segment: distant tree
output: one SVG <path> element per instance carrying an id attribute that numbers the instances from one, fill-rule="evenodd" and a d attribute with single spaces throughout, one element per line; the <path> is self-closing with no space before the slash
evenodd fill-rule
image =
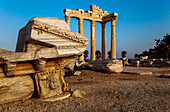
<path id="1" fill-rule="evenodd" d="M 144 56 L 148 56 L 149 54 L 146 50 L 141 54 Z"/>
<path id="2" fill-rule="evenodd" d="M 166 34 L 162 40 L 158 39 L 155 39 L 156 43 L 155 49 L 156 47 L 156 49 L 159 48 L 165 48 L 166 49 L 170 47 L 170 34 Z"/>
<path id="3" fill-rule="evenodd" d="M 128 65 L 128 59 L 126 57 L 127 51 L 122 51 L 121 54 L 122 57 L 119 59 L 122 60 L 123 64 L 124 65 Z"/>
<path id="4" fill-rule="evenodd" d="M 108 54 L 108 58 L 111 59 L 111 51 L 109 51 Z"/>
<path id="5" fill-rule="evenodd" d="M 96 59 L 100 59 L 101 57 L 101 53 L 98 49 L 96 52 Z"/>
<path id="6" fill-rule="evenodd" d="M 157 52 L 156 55 L 157 53 L 156 57 L 159 58 L 170 58 L 170 34 L 166 34 L 165 37 L 164 35 L 162 40 L 158 39 L 155 39 L 156 43 L 156 47 L 155 45 L 154 47 Z"/>
<path id="7" fill-rule="evenodd" d="M 87 61 L 87 59 L 86 59 L 88 56 L 89 52 L 86 50 L 84 53 L 84 60 Z"/>
<path id="8" fill-rule="evenodd" d="M 148 51 L 145 51 L 141 54 L 138 55 L 138 57 L 143 56 L 149 56 L 149 58 L 170 58 L 170 34 L 165 34 L 167 35 L 163 36 L 163 39 L 155 39 L 156 45 L 155 44 L 154 49 L 151 50 L 147 52 Z"/>
<path id="9" fill-rule="evenodd" d="M 136 54 L 133 56 L 136 58 L 140 58 L 138 56 L 140 55 Z"/>
<path id="10" fill-rule="evenodd" d="M 126 57 L 127 51 L 122 51 L 121 54 L 122 57 Z"/>

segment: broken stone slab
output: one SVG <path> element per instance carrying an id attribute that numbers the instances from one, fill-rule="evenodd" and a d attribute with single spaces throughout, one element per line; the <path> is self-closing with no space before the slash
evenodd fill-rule
<path id="1" fill-rule="evenodd" d="M 84 68 L 84 66 L 88 63 L 84 61 L 79 61 L 77 60 L 76 59 L 75 64 L 76 69 L 80 69 Z"/>
<path id="2" fill-rule="evenodd" d="M 75 32 L 71 32 L 68 24 L 63 20 L 59 19 L 55 17 L 35 17 L 30 20 L 25 27 L 22 28 L 19 33 L 16 50 L 18 52 L 35 52 L 41 49 L 56 47 L 58 50 L 58 54 L 61 55 L 66 55 L 73 54 L 78 55 L 82 54 L 85 50 L 87 45 L 88 45 L 88 41 L 87 37 Z"/>
<path id="3" fill-rule="evenodd" d="M 36 87 L 36 93 L 39 97 L 40 98 L 47 98 L 55 96 L 62 94 L 66 91 L 70 89 L 68 89 L 68 85 L 69 84 L 65 83 L 64 78 L 65 77 L 63 77 L 65 73 L 64 72 L 63 70 L 55 70 L 51 71 L 43 72 L 35 74 L 34 79 L 35 77 Z"/>
<path id="4" fill-rule="evenodd" d="M 36 68 L 35 72 L 41 72 L 45 71 L 46 63 L 46 61 L 51 60 L 62 59 L 60 58 L 75 57 L 72 59 L 68 60 L 66 59 L 65 63 L 60 61 L 59 66 L 62 64 L 61 68 L 65 68 L 71 70 L 69 71 L 73 71 L 74 67 L 74 60 L 81 54 L 86 50 L 86 46 L 88 45 L 88 41 L 87 37 L 75 32 L 71 32 L 68 23 L 67 23 L 63 20 L 57 18 L 43 17 L 35 17 L 29 21 L 27 25 L 20 30 L 17 43 L 16 52 L 10 52 L 0 53 L 0 64 L 2 64 L 6 67 L 4 69 L 6 77 L 7 76 L 11 76 L 15 74 L 16 72 L 18 62 L 19 63 L 28 63 L 32 61 L 36 61 L 33 67 Z"/>
<path id="5" fill-rule="evenodd" d="M 75 71 L 74 74 L 76 76 L 80 76 L 81 72 L 82 71 Z"/>
<path id="6" fill-rule="evenodd" d="M 75 61 L 75 59 L 78 57 L 75 56 L 70 57 L 59 58 L 56 60 L 55 61 L 56 66 L 55 64 L 56 68 L 57 69 L 64 69 L 66 73 L 67 72 L 74 71 Z"/>
<path id="7" fill-rule="evenodd" d="M 0 77 L 5 77 L 5 75 L 8 76 L 24 75 L 28 74 L 41 72 L 45 71 L 58 70 L 62 69 L 66 72 L 74 71 L 75 59 L 78 57 L 74 56 L 70 56 L 72 57 L 57 58 L 52 60 L 48 60 L 42 59 L 29 61 L 20 63 L 12 64 L 8 63 L 8 65 L 4 63 L 5 64 L 0 64 Z M 11 66 L 14 65 L 16 66 Z M 7 69 L 4 69 L 5 68 Z"/>
<path id="8" fill-rule="evenodd" d="M 77 97 L 82 98 L 87 94 L 83 91 L 81 90 L 76 90 L 72 95 L 73 97 Z"/>
<path id="9" fill-rule="evenodd" d="M 32 78 L 28 75 L 26 76 L 22 76 L 8 77 L 0 78 L 0 104 L 6 103 L 14 101 L 23 100 L 25 100 L 29 98 L 33 95 L 34 89 L 34 84 Z"/>
<path id="10" fill-rule="evenodd" d="M 63 100 L 71 96 L 71 92 L 64 92 L 64 93 L 59 95 L 47 98 L 45 98 L 37 99 L 40 101 L 46 101 L 51 102 Z"/>
<path id="11" fill-rule="evenodd" d="M 85 68 L 97 71 L 110 72 L 114 72 L 119 73 L 123 71 L 123 66 L 122 61 L 115 59 L 106 59 L 102 60 L 98 60 L 90 61 L 87 65 L 86 63 Z"/>
<path id="12" fill-rule="evenodd" d="M 151 72 L 142 72 L 137 74 L 141 75 L 153 75 L 153 73 Z"/>

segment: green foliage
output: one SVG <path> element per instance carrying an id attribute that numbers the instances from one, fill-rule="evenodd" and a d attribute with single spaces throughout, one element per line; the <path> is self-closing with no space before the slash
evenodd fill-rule
<path id="1" fill-rule="evenodd" d="M 98 49 L 96 52 L 96 59 L 100 59 L 101 57 L 101 53 Z"/>
<path id="2" fill-rule="evenodd" d="M 149 56 L 149 58 L 170 58 L 170 34 L 166 34 L 165 37 L 164 35 L 162 40 L 160 39 L 155 39 L 156 45 L 155 47 L 154 45 L 154 49 L 150 49 L 149 51 L 145 51 L 141 54 L 135 54 L 135 56 L 139 55 L 138 56 L 138 57 L 143 56 Z"/>
<path id="3" fill-rule="evenodd" d="M 155 39 L 156 43 L 155 49 L 164 48 L 165 49 L 170 48 L 170 34 L 166 34 L 162 40 L 158 39 Z"/>
<path id="4" fill-rule="evenodd" d="M 122 51 L 121 53 L 122 57 L 126 57 L 127 51 Z"/>

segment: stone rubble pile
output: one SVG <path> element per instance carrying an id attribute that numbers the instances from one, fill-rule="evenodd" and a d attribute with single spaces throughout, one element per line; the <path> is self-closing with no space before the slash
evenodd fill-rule
<path id="1" fill-rule="evenodd" d="M 157 59 L 147 59 L 139 58 L 141 59 L 136 58 L 134 59 L 129 59 L 129 66 L 134 66 L 149 67 L 170 67 L 170 59 L 161 59 L 163 58 Z"/>
<path id="2" fill-rule="evenodd" d="M 10 52 L 0 53 L 0 104 L 6 103 L 8 102 L 27 99 L 33 96 L 33 92 L 37 98 L 39 98 L 43 101 L 52 101 L 61 100 L 70 96 L 71 94 L 67 84 L 64 79 L 65 72 L 72 71 L 74 70 L 75 59 L 81 54 L 83 54 L 85 50 L 88 43 L 88 39 L 78 33 L 71 32 L 69 27 L 67 23 L 60 19 L 52 17 L 35 17 L 30 20 L 27 25 L 20 30 L 17 43 L 16 52 Z"/>

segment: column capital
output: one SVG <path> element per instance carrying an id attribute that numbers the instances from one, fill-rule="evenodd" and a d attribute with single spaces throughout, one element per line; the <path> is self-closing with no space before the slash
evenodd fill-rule
<path id="1" fill-rule="evenodd" d="M 116 24 L 116 20 L 111 20 L 111 24 L 114 25 Z"/>
<path id="2" fill-rule="evenodd" d="M 70 16 L 65 16 L 66 19 L 70 19 Z"/>
<path id="3" fill-rule="evenodd" d="M 85 19 L 81 18 L 77 18 L 79 21 L 79 23 L 83 23 L 83 20 Z"/>
<path id="4" fill-rule="evenodd" d="M 68 24 L 70 28 L 70 16 L 65 16 L 66 21 Z"/>
<path id="5" fill-rule="evenodd" d="M 102 24 L 106 24 L 108 22 L 102 21 L 104 22 L 99 22 Z"/>
<path id="6" fill-rule="evenodd" d="M 93 24 L 94 26 L 96 21 L 92 20 L 91 22 L 92 26 Z"/>

